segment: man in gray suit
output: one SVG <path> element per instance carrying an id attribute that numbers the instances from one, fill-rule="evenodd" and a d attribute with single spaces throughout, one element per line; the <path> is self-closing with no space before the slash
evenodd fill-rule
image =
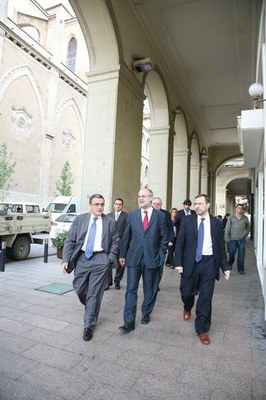
<path id="1" fill-rule="evenodd" d="M 127 218 L 127 212 L 123 211 L 124 201 L 120 198 L 116 198 L 114 202 L 114 211 L 108 214 L 106 214 L 111 216 L 115 219 L 117 226 L 117 231 L 120 239 L 122 238 L 125 228 L 125 226 Z M 116 261 L 116 271 L 114 279 L 115 287 L 116 290 L 119 290 L 121 288 L 120 283 L 123 277 L 124 273 L 124 268 L 120 266 L 119 261 L 119 257 L 117 254 Z M 112 264 L 109 271 L 109 279 L 108 286 L 105 288 L 108 289 L 113 284 L 112 269 L 113 264 Z"/>
<path id="2" fill-rule="evenodd" d="M 119 258 L 120 264 L 123 268 L 127 263 L 127 285 L 125 298 L 124 317 L 124 325 L 119 328 L 122 332 L 127 333 L 135 329 L 135 322 L 137 307 L 137 294 L 139 281 L 141 276 L 143 280 L 143 287 L 144 299 L 142 305 L 142 315 L 141 324 L 148 324 L 150 321 L 150 315 L 155 304 L 160 276 L 160 271 L 165 259 L 165 255 L 168 244 L 168 233 L 164 213 L 153 208 L 152 205 L 153 192 L 147 188 L 139 190 L 138 197 L 139 208 L 128 213 L 125 231 L 119 245 Z"/>
<path id="3" fill-rule="evenodd" d="M 97 322 L 104 290 L 108 279 L 108 274 L 110 265 L 114 260 L 117 254 L 119 237 L 116 228 L 116 223 L 114 219 L 104 214 L 104 199 L 102 195 L 98 194 L 93 194 L 89 200 L 90 212 L 81 214 L 76 217 L 69 232 L 63 248 L 62 270 L 66 272 L 71 272 L 70 269 L 74 267 L 74 274 L 73 287 L 81 302 L 85 306 L 83 339 L 87 341 L 91 340 L 93 335 L 93 330 Z"/>

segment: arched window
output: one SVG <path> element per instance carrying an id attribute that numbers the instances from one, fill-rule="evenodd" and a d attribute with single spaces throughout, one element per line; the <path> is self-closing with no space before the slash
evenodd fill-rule
<path id="1" fill-rule="evenodd" d="M 68 43 L 67 60 L 67 66 L 71 71 L 75 72 L 76 59 L 77 49 L 77 41 L 73 36 Z"/>
<path id="2" fill-rule="evenodd" d="M 33 26 L 21 26 L 22 29 L 37 42 L 40 43 L 40 34 L 37 28 Z"/>

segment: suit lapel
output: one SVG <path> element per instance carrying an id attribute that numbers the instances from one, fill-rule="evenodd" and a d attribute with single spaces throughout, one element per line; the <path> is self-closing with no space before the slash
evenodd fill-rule
<path id="1" fill-rule="evenodd" d="M 197 220 L 197 216 L 196 214 L 192 214 L 191 218 L 193 218 L 193 230 L 196 237 L 197 237 L 198 233 L 198 227 Z"/>
<path id="2" fill-rule="evenodd" d="M 102 243 L 103 243 L 105 236 L 107 232 L 107 226 L 106 215 L 103 214 L 102 217 Z"/>

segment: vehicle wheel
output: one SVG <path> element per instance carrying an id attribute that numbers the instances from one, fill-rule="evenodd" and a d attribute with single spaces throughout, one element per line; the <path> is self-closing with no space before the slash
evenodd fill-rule
<path id="1" fill-rule="evenodd" d="M 17 237 L 12 246 L 12 247 L 8 253 L 10 253 L 7 255 L 14 259 L 20 261 L 20 260 L 24 260 L 28 257 L 30 250 L 30 243 L 31 243 L 29 238 L 24 236 L 19 236 L 21 237 Z"/>

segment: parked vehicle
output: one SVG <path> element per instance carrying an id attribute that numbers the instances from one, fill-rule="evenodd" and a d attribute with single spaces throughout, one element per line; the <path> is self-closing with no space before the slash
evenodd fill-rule
<path id="1" fill-rule="evenodd" d="M 57 196 L 47 207 L 45 211 L 47 211 L 51 213 L 51 218 L 53 222 L 58 216 L 59 216 L 65 213 L 79 213 L 80 211 L 80 198 L 77 196 Z"/>
<path id="2" fill-rule="evenodd" d="M 41 213 L 41 209 L 40 205 L 36 203 L 24 202 L 0 202 L 0 214 L 2 215 L 12 213 Z"/>
<path id="3" fill-rule="evenodd" d="M 50 238 L 53 244 L 55 244 L 54 240 L 56 239 L 58 235 L 64 232 L 68 232 L 77 214 L 71 213 L 67 213 L 59 216 L 56 220 L 51 222 Z"/>
<path id="4" fill-rule="evenodd" d="M 0 215 L 0 243 L 6 242 L 6 252 L 7 256 L 16 260 L 25 260 L 28 256 L 30 252 L 30 247 L 31 243 L 43 244 L 40 238 L 34 238 L 33 235 L 42 232 L 49 232 L 51 225 L 51 221 L 49 213 L 18 213 Z"/>

